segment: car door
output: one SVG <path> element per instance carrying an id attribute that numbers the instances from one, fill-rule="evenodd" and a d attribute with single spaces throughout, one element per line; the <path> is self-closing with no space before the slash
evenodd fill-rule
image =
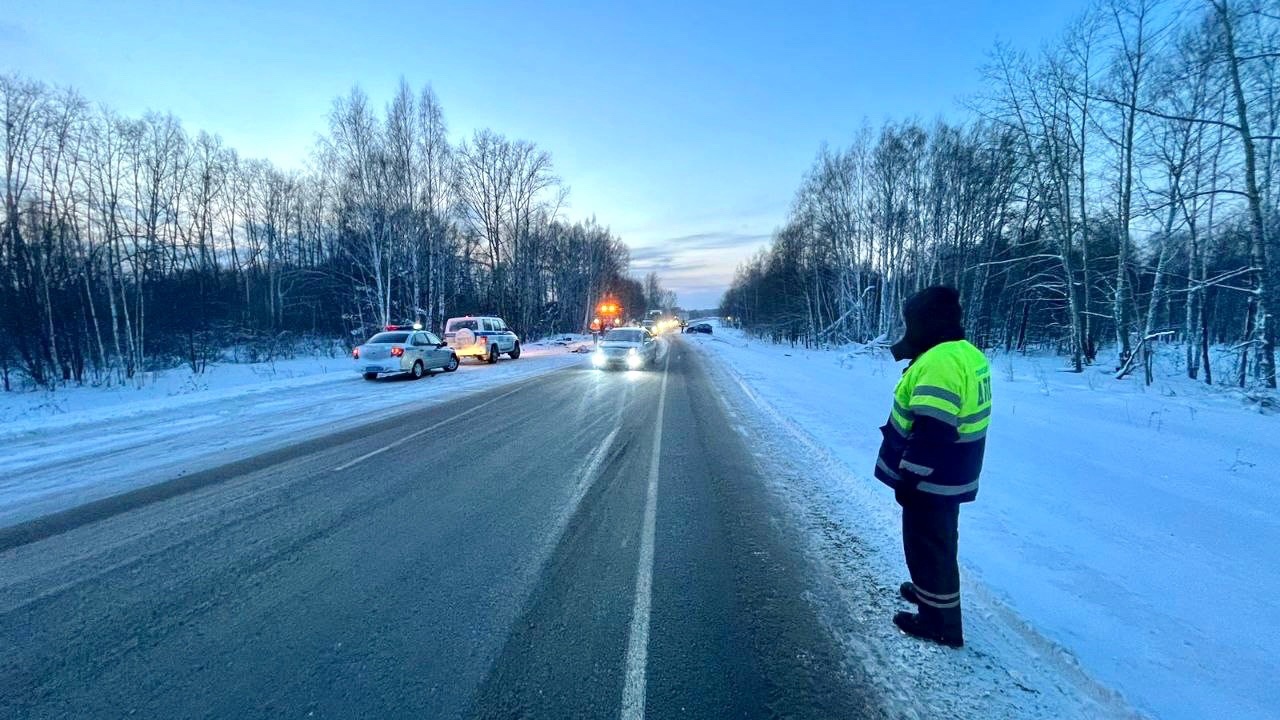
<path id="1" fill-rule="evenodd" d="M 499 347 L 502 352 L 509 352 L 514 349 L 514 335 L 506 325 L 504 320 L 496 319 L 494 321 L 496 332 L 497 330 L 499 341 Z"/>
<path id="2" fill-rule="evenodd" d="M 500 321 L 494 318 L 486 318 L 484 321 L 484 328 L 487 332 L 488 336 L 488 342 L 491 346 L 495 346 L 499 352 L 504 352 L 502 333 L 500 331 Z"/>
<path id="3" fill-rule="evenodd" d="M 427 366 L 434 368 L 442 368 L 448 365 L 452 353 L 451 349 L 443 344 L 439 337 L 430 332 L 424 333 L 428 346 L 428 351 L 431 359 Z"/>
<path id="4" fill-rule="evenodd" d="M 418 332 L 413 334 L 411 341 L 411 350 L 413 354 L 413 359 L 421 360 L 426 368 L 431 367 L 431 356 L 430 352 L 431 348 L 428 343 L 425 333 Z"/>

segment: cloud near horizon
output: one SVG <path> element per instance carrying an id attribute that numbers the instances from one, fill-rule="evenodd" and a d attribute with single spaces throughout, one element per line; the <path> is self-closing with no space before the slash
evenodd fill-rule
<path id="1" fill-rule="evenodd" d="M 634 275 L 641 276 L 650 272 L 658 272 L 664 286 L 676 292 L 681 306 L 703 308 L 715 306 L 730 283 L 738 265 L 753 252 L 771 238 L 771 234 L 728 231 L 709 231 L 672 237 L 631 248 L 631 270 Z"/>

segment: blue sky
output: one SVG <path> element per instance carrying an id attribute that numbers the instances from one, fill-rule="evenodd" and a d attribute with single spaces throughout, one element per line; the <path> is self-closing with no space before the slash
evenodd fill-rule
<path id="1" fill-rule="evenodd" d="M 359 83 L 379 105 L 389 100 L 401 76 L 416 88 L 430 82 L 441 99 L 455 139 L 483 126 L 536 143 L 552 152 L 558 175 L 571 187 L 569 218 L 598 217 L 632 246 L 635 270 L 658 269 L 686 307 L 714 306 L 738 262 L 759 248 L 783 219 L 796 187 L 822 142 L 843 145 L 863 123 L 905 118 L 963 117 L 959 99 L 979 89 L 979 67 L 997 38 L 1031 50 L 1057 35 L 1084 6 L 1083 0 L 859 2 L 432 3 L 428 2 L 120 2 L 112 0 L 0 0 L 0 69 L 79 89 L 86 97 L 131 115 L 153 110 L 174 112 L 190 130 L 215 131 L 244 155 L 266 157 L 284 167 L 303 164 L 334 98 Z"/>

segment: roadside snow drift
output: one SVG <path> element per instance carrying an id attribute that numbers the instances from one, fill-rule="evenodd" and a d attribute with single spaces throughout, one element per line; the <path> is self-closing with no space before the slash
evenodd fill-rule
<path id="1" fill-rule="evenodd" d="M 1272 718 L 1280 704 L 1280 614 L 1274 610 L 1280 593 L 1280 482 L 1280 419 L 1260 412 L 1230 393 L 1167 376 L 1148 389 L 1136 377 L 1121 382 L 1094 368 L 1083 374 L 1062 373 L 1057 359 L 994 356 L 992 360 L 995 404 L 980 495 L 962 510 L 960 546 L 968 608 L 1005 614 L 1050 657 L 1079 663 L 1090 677 L 1122 694 L 1137 710 L 1162 718 Z M 695 337 L 695 343 L 796 432 L 826 449 L 845 469 L 818 475 L 828 494 L 844 503 L 843 523 L 895 561 L 904 579 L 893 495 L 871 477 L 880 434 L 901 368 L 883 353 L 809 351 L 759 342 L 731 329 L 717 328 L 715 337 Z M 985 639 L 971 634 L 971 646 L 982 649 Z"/>

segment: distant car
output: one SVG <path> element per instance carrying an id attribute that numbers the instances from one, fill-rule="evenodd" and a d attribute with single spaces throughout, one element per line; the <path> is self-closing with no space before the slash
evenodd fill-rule
<path id="1" fill-rule="evenodd" d="M 389 330 L 375 334 L 363 344 L 353 349 L 352 355 L 356 370 L 367 380 L 376 380 L 380 375 L 389 374 L 408 373 L 418 379 L 438 368 L 451 373 L 459 367 L 458 355 L 433 333 L 410 328 Z"/>
<path id="2" fill-rule="evenodd" d="M 656 361 L 657 341 L 654 335 L 643 327 L 623 327 L 611 330 L 602 338 L 592 357 L 592 362 L 595 367 L 605 369 L 616 367 L 637 370 L 651 365 Z"/>
<path id="3" fill-rule="evenodd" d="M 474 357 L 492 364 L 497 362 L 500 355 L 505 354 L 514 360 L 521 356 L 521 345 L 519 337 L 513 332 L 501 318 L 489 316 L 467 316 L 450 319 L 446 322 L 444 336 L 446 344 L 460 357 Z"/>
<path id="4" fill-rule="evenodd" d="M 712 334 L 713 330 L 711 325 L 707 323 L 695 323 L 686 327 L 684 331 L 687 334 L 693 333 Z"/>

